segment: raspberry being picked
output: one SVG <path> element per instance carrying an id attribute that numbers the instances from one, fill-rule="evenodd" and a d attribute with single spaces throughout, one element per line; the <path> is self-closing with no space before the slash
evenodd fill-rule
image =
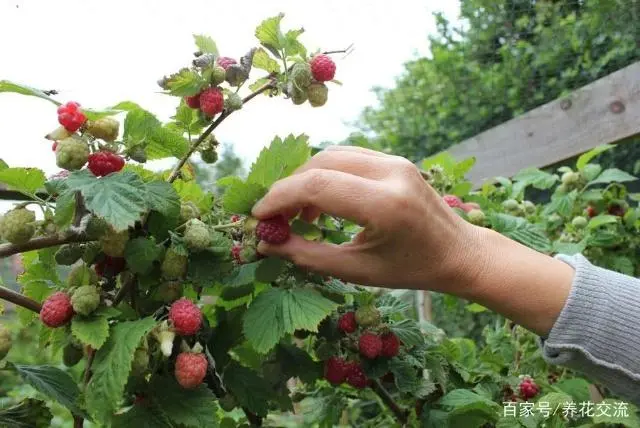
<path id="1" fill-rule="evenodd" d="M 344 314 L 339 318 L 338 323 L 338 329 L 345 333 L 351 333 L 355 332 L 357 328 L 357 324 L 355 314 L 355 312 L 351 311 Z"/>
<path id="2" fill-rule="evenodd" d="M 100 177 L 119 171 L 123 168 L 125 163 L 124 158 L 114 153 L 106 151 L 101 151 L 89 155 L 88 160 L 88 168 L 95 176 Z"/>
<path id="3" fill-rule="evenodd" d="M 392 332 L 388 332 L 380 336 L 382 343 L 382 347 L 380 352 L 380 356 L 390 358 L 394 357 L 398 355 L 401 343 L 398 337 Z"/>
<path id="4" fill-rule="evenodd" d="M 204 354 L 198 353 L 183 352 L 178 355 L 175 362 L 175 369 L 174 373 L 177 381 L 183 388 L 188 389 L 196 388 L 198 386 L 202 383 L 206 375 L 208 366 L 208 362 Z"/>
<path id="5" fill-rule="evenodd" d="M 454 208 L 462 208 L 463 203 L 461 199 L 457 196 L 453 195 L 443 195 L 442 199 L 449 207 Z"/>
<path id="6" fill-rule="evenodd" d="M 256 227 L 255 233 L 258 238 L 270 244 L 281 244 L 287 241 L 290 235 L 290 226 L 285 217 L 281 215 L 277 215 L 268 219 L 259 221 Z"/>
<path id="7" fill-rule="evenodd" d="M 324 370 L 324 376 L 331 384 L 335 385 L 339 385 L 345 381 L 348 372 L 349 364 L 343 359 L 339 357 L 334 356 L 325 361 Z"/>
<path id="8" fill-rule="evenodd" d="M 215 87 L 213 88 L 209 88 L 203 91 L 200 95 L 199 100 L 200 105 L 200 109 L 207 117 L 212 117 L 219 113 L 223 111 L 224 107 L 224 97 L 222 92 L 219 88 Z"/>
<path id="9" fill-rule="evenodd" d="M 320 82 L 329 81 L 333 79 L 336 71 L 336 66 L 333 60 L 328 55 L 322 54 L 316 54 L 310 61 L 310 65 L 312 74 L 314 79 Z"/>
<path id="10" fill-rule="evenodd" d="M 83 112 L 79 108 L 79 104 L 71 101 L 63 105 L 59 106 L 57 110 L 59 123 L 68 131 L 73 133 L 77 131 L 86 121 L 86 117 Z"/>
<path id="11" fill-rule="evenodd" d="M 381 352 L 383 347 L 383 343 L 381 338 L 377 335 L 370 332 L 366 332 L 360 336 L 358 345 L 360 354 L 369 359 L 374 359 L 379 356 Z"/>
<path id="12" fill-rule="evenodd" d="M 42 305 L 39 316 L 41 321 L 48 327 L 55 328 L 65 325 L 70 321 L 74 314 L 70 296 L 63 292 L 56 292 L 47 298 Z"/>
<path id="13" fill-rule="evenodd" d="M 186 336 L 194 335 L 200 328 L 202 324 L 202 314 L 199 308 L 191 301 L 185 298 L 181 298 L 172 304 L 169 313 L 169 318 L 175 330 L 179 335 Z"/>

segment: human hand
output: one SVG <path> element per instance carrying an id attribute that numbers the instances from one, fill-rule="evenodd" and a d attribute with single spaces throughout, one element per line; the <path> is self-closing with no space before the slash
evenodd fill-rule
<path id="1" fill-rule="evenodd" d="M 322 213 L 353 221 L 364 228 L 351 242 L 339 245 L 307 240 L 295 234 L 283 244 L 273 246 L 262 241 L 257 249 L 263 254 L 281 256 L 306 269 L 364 285 L 400 288 L 427 288 L 438 291 L 455 292 L 455 287 L 465 287 L 479 268 L 474 242 L 479 229 L 465 221 L 446 205 L 436 191 L 426 183 L 416 166 L 404 158 L 357 147 L 333 146 L 317 154 L 292 175 L 275 183 L 265 197 L 254 206 L 252 214 L 261 220 L 281 213 L 290 218 L 301 212 L 303 220 L 312 221 Z"/>

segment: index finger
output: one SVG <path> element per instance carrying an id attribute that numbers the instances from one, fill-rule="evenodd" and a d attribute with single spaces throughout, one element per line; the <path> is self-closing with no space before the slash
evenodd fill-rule
<path id="1" fill-rule="evenodd" d="M 322 169 L 313 169 L 287 177 L 274 184 L 268 193 L 253 207 L 252 214 L 259 219 L 268 218 L 284 212 L 297 212 L 306 207 L 314 207 L 328 214 L 353 221 L 363 226 L 368 222 L 368 215 L 380 198 L 380 185 L 375 181 L 339 171 Z"/>

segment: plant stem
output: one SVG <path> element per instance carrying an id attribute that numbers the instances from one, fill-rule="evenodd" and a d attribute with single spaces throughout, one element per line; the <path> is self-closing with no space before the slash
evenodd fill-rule
<path id="1" fill-rule="evenodd" d="M 178 176 L 182 168 L 190 157 L 197 149 L 202 142 L 233 112 L 225 110 L 199 137 L 194 144 L 192 144 L 188 152 L 180 160 L 171 173 L 168 179 L 168 182 L 172 183 Z M 275 87 L 274 85 L 273 76 L 270 75 L 271 80 L 243 99 L 243 105 L 258 95 L 266 91 Z"/>
<path id="2" fill-rule="evenodd" d="M 70 243 L 80 243 L 93 241 L 81 234 L 77 234 L 69 234 L 57 235 L 35 238 L 23 244 L 9 244 L 9 243 L 0 245 L 0 259 L 16 254 L 34 250 L 57 246 Z"/>
<path id="3" fill-rule="evenodd" d="M 118 291 L 113 300 L 112 305 L 113 307 L 117 306 L 133 287 L 136 280 L 136 276 L 132 276 L 132 278 L 123 284 L 121 288 Z"/>
<path id="4" fill-rule="evenodd" d="M 408 412 L 406 409 L 402 409 L 394 400 L 386 389 L 381 385 L 379 381 L 375 380 L 372 383 L 371 387 L 382 400 L 389 408 L 393 413 L 398 421 L 403 425 L 406 425 L 408 421 Z"/>
<path id="5" fill-rule="evenodd" d="M 36 301 L 29 298 L 21 294 L 9 289 L 5 287 L 0 286 L 0 299 L 10 302 L 14 304 L 30 310 L 34 312 L 39 313 L 41 309 L 41 304 Z"/>
<path id="6" fill-rule="evenodd" d="M 262 425 L 262 418 L 248 410 L 248 409 L 244 407 L 242 408 L 247 418 L 247 419 L 252 427 L 261 427 Z"/>
<path id="7" fill-rule="evenodd" d="M 86 387 L 91 377 L 91 368 L 95 354 L 95 350 L 91 349 L 87 353 L 87 361 L 83 377 L 83 385 Z M 78 415 L 74 415 L 74 428 L 83 428 L 84 421 L 83 417 Z"/>
<path id="8" fill-rule="evenodd" d="M 244 223 L 240 220 L 235 222 L 231 223 L 212 226 L 211 229 L 216 231 L 228 229 L 240 226 Z"/>

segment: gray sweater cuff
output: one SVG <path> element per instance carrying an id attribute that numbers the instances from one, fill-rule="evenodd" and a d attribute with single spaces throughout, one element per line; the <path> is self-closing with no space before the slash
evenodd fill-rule
<path id="1" fill-rule="evenodd" d="M 557 254 L 556 258 L 572 266 L 576 270 L 570 294 L 560 314 L 547 338 L 543 340 L 543 357 L 550 363 L 565 366 L 584 373 L 626 399 L 640 405 L 640 280 L 615 272 L 594 266 L 582 255 L 569 256 Z"/>

